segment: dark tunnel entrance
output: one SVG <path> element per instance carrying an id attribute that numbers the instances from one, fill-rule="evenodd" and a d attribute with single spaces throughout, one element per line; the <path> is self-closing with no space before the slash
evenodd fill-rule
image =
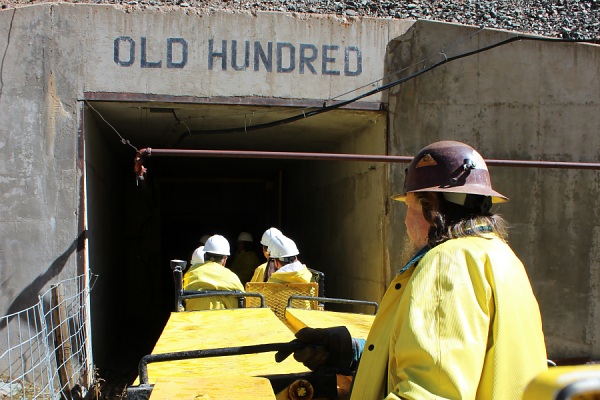
<path id="1" fill-rule="evenodd" d="M 89 102 L 85 115 L 84 137 L 86 153 L 86 191 L 90 270 L 98 276 L 91 298 L 93 351 L 96 364 L 105 380 L 126 379 L 131 382 L 137 374 L 136 366 L 142 356 L 150 353 L 172 310 L 174 292 L 169 260 L 178 258 L 188 261 L 202 234 L 221 234 L 229 240 L 232 248 L 239 233 L 245 231 L 253 234 L 257 255 L 263 260 L 258 241 L 266 228 L 276 226 L 297 242 L 303 262 L 333 276 L 338 274 L 322 254 L 346 254 L 355 241 L 349 232 L 330 231 L 337 220 L 363 214 L 355 205 L 354 195 L 358 189 L 356 179 L 366 179 L 355 172 L 357 167 L 368 172 L 370 178 L 381 183 L 384 171 L 365 164 L 328 161 L 166 157 L 148 157 L 144 163 L 148 170 L 145 181 L 136 181 L 133 169 L 134 147 L 168 147 L 174 133 L 192 129 L 197 120 L 214 128 L 226 123 L 237 124 L 235 116 L 268 110 L 275 113 L 268 118 L 277 118 L 299 110 L 231 106 L 133 103 L 121 102 Z M 294 126 L 250 134 L 208 135 L 184 142 L 182 148 L 315 152 L 359 152 L 363 142 L 378 143 L 385 149 L 385 113 L 371 111 L 339 110 L 334 113 Z M 338 297 L 352 297 L 331 280 L 326 287 Z M 324 243 L 324 238 L 334 235 L 338 250 Z M 365 202 L 380 202 L 378 196 Z M 381 213 L 381 204 L 371 207 Z M 365 153 L 378 153 L 366 147 Z"/>

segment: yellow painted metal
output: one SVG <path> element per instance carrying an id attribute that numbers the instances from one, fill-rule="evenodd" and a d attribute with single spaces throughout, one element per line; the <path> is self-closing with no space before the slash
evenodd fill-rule
<path id="1" fill-rule="evenodd" d="M 285 313 L 285 318 L 292 327 L 295 332 L 307 326 L 314 328 L 324 328 L 338 326 L 346 326 L 354 338 L 366 338 L 373 322 L 375 316 L 362 314 L 315 310 L 311 310 L 291 308 L 286 308 Z"/>
<path id="2" fill-rule="evenodd" d="M 246 285 L 246 291 L 259 293 L 264 296 L 267 307 L 271 308 L 276 315 L 283 321 L 286 322 L 285 316 L 285 312 L 290 296 L 296 295 L 316 297 L 318 293 L 318 284 L 313 282 L 311 283 L 278 283 L 248 282 Z M 293 300 L 292 306 L 307 309 L 318 309 L 318 301 L 298 300 Z M 248 307 L 258 307 L 258 299 L 250 297 L 246 301 Z"/>
<path id="3" fill-rule="evenodd" d="M 555 400 L 560 391 L 570 386 L 571 395 L 567 397 L 560 397 L 561 400 L 593 400 L 600 399 L 600 365 L 580 365 L 576 366 L 571 366 L 553 367 L 534 378 L 525 389 L 523 400 Z"/>
<path id="4" fill-rule="evenodd" d="M 212 399 L 217 400 L 236 400 L 250 398 L 257 400 L 275 400 L 276 396 L 274 394 L 269 380 L 265 378 L 236 376 L 238 377 L 226 376 L 219 377 L 191 377 L 185 378 L 179 377 L 167 378 L 159 378 L 156 383 L 151 394 L 150 400 L 207 400 Z"/>
<path id="5" fill-rule="evenodd" d="M 236 309 L 197 311 L 172 313 L 152 353 L 157 354 L 190 350 L 199 350 L 284 342 L 288 342 L 294 339 L 292 332 L 267 308 L 244 308 Z M 149 382 L 166 381 L 179 377 L 225 377 L 229 376 L 244 377 L 272 374 L 282 374 L 306 372 L 310 371 L 291 357 L 280 363 L 275 362 L 273 352 L 254 354 L 152 363 L 148 365 Z"/>

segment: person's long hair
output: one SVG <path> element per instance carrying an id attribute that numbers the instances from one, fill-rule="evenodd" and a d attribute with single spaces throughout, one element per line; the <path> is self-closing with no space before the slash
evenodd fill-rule
<path id="1" fill-rule="evenodd" d="M 494 233 L 503 240 L 507 242 L 507 222 L 499 215 L 491 213 L 490 210 L 469 208 L 447 201 L 441 192 L 420 192 L 415 194 L 420 205 L 421 205 L 425 219 L 430 225 L 428 236 L 428 245 L 432 248 L 448 240 L 456 238 L 471 236 L 478 236 L 482 237 L 487 234 Z M 438 206 L 436 210 L 429 198 L 429 193 L 437 198 Z"/>

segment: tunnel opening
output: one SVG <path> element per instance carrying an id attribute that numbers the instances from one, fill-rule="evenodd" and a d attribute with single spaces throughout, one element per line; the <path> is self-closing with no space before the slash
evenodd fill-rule
<path id="1" fill-rule="evenodd" d="M 136 377 L 138 359 L 151 352 L 173 307 L 173 277 L 168 263 L 172 259 L 189 260 L 202 234 L 221 234 L 229 240 L 233 251 L 239 232 L 250 232 L 253 236 L 257 255 L 263 260 L 258 241 L 265 229 L 275 226 L 297 242 L 303 264 L 326 273 L 326 296 L 370 300 L 381 295 L 386 267 L 382 241 L 386 190 L 386 166 L 380 163 L 274 159 L 151 157 L 145 159 L 146 179 L 138 182 L 133 171 L 134 147 L 167 148 L 187 133 L 202 129 L 215 129 L 281 118 L 302 110 L 288 107 L 111 101 L 89 101 L 85 110 L 84 137 L 86 164 L 86 192 L 90 270 L 98 276 L 91 297 L 93 351 L 96 365 L 106 380 L 126 379 L 130 382 Z M 386 144 L 386 117 L 381 110 L 340 110 L 285 126 L 254 132 L 227 134 L 190 135 L 178 144 L 178 148 L 385 154 Z M 369 258 L 372 270 L 364 271 L 360 261 Z"/>

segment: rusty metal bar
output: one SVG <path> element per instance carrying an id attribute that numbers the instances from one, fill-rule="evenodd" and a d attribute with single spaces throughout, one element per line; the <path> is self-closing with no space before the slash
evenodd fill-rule
<path id="1" fill-rule="evenodd" d="M 199 157 L 226 158 L 245 158 L 278 159 L 313 160 L 332 161 L 358 161 L 391 163 L 411 163 L 413 156 L 374 155 L 358 154 L 324 153 L 296 152 L 278 152 L 256 151 L 226 150 L 196 150 L 174 149 L 158 149 L 146 148 L 139 151 L 141 156 Z M 487 166 L 518 167 L 543 168 L 572 169 L 581 169 L 600 170 L 600 163 L 572 162 L 521 160 L 486 159 Z"/>
<path id="2" fill-rule="evenodd" d="M 376 314 L 379 308 L 379 304 L 376 302 L 367 301 L 336 298 L 319 297 L 298 295 L 293 295 L 288 298 L 288 302 L 287 307 L 292 308 L 292 304 L 293 300 L 303 300 L 318 301 L 321 303 L 333 303 L 351 305 L 355 305 L 374 306 L 374 315 Z"/>
<path id="3" fill-rule="evenodd" d="M 268 352 L 287 351 L 292 352 L 307 346 L 298 342 L 288 342 L 286 343 L 274 343 L 223 348 L 184 351 L 168 353 L 145 355 L 140 361 L 138 365 L 139 379 L 140 384 L 148 384 L 148 364 L 151 363 L 191 359 L 215 357 L 254 354 Z"/>
<path id="4" fill-rule="evenodd" d="M 142 156 L 160 156 L 183 157 L 243 158 L 276 159 L 316 160 L 326 160 L 363 161 L 390 162 L 400 162 L 409 163 L 413 157 L 397 156 L 372 155 L 326 153 L 288 152 L 247 151 L 229 150 L 194 150 L 172 149 L 155 149 L 147 148 L 141 150 Z"/>
<path id="5" fill-rule="evenodd" d="M 246 308 L 245 301 L 245 297 L 257 297 L 260 301 L 260 308 L 266 308 L 265 298 L 261 293 L 251 292 L 242 292 L 238 290 L 231 291 L 219 290 L 199 290 L 197 291 L 183 290 L 180 296 L 180 300 L 185 300 L 197 298 L 220 296 L 227 297 L 236 297 L 240 300 L 244 300 L 239 304 L 239 308 Z"/>
<path id="6" fill-rule="evenodd" d="M 485 161 L 487 165 L 493 166 L 512 167 L 548 168 L 567 169 L 577 169 L 596 170 L 600 170 L 600 163 L 572 162 L 543 161 L 525 160 L 514 160 L 492 159 L 486 159 Z"/>

